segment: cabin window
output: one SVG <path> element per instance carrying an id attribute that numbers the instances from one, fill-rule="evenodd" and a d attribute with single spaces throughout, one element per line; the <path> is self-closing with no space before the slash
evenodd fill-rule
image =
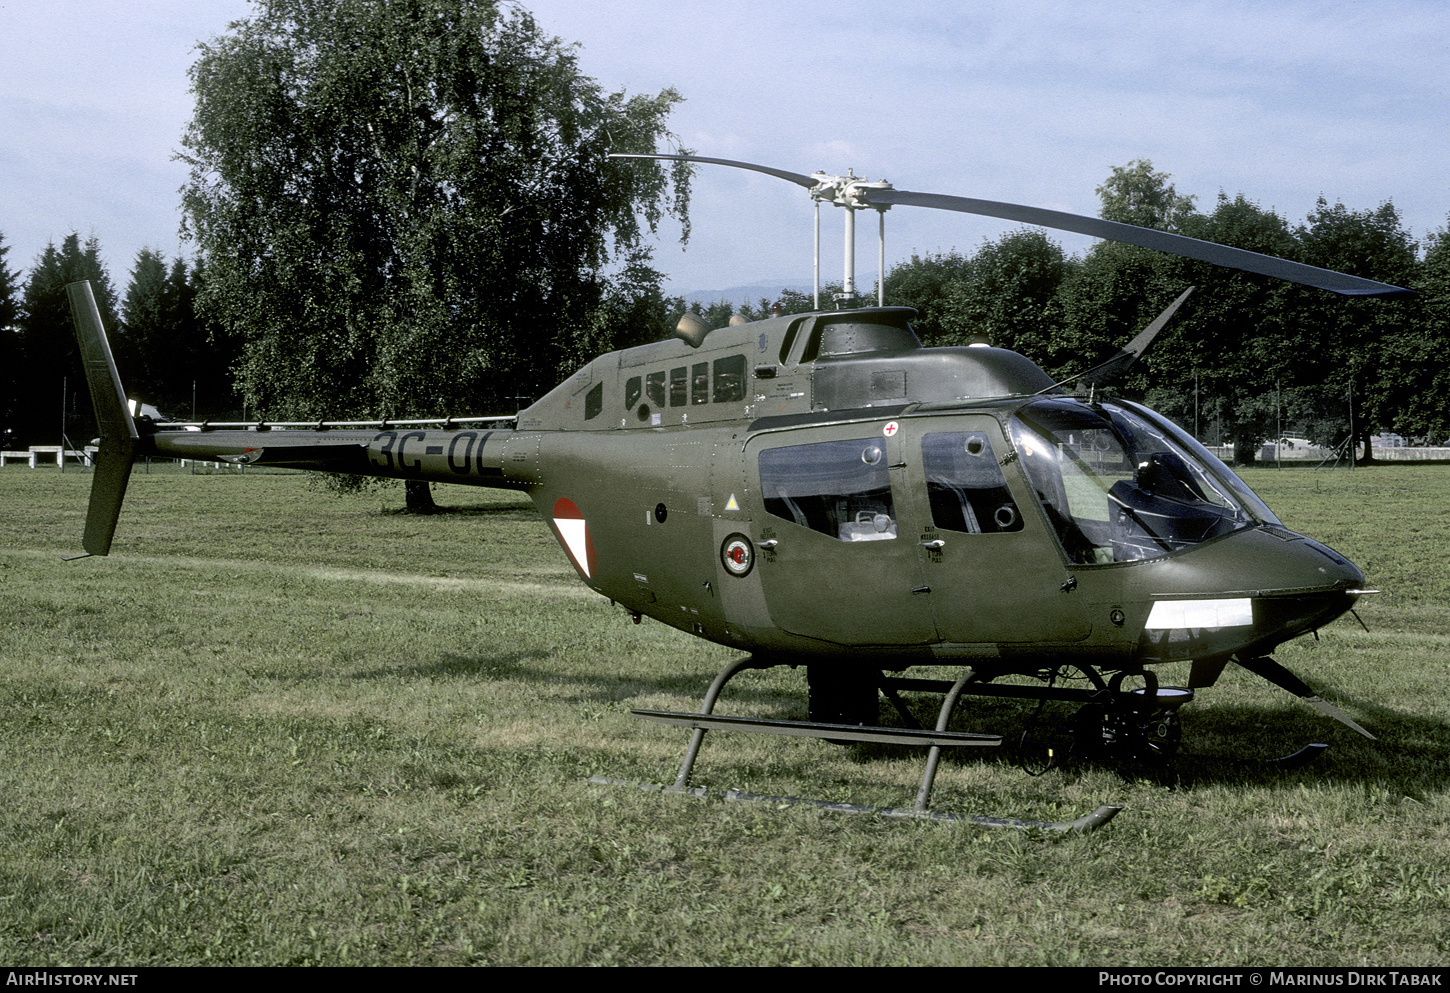
<path id="1" fill-rule="evenodd" d="M 884 447 L 879 437 L 793 446 L 764 450 L 759 457 L 761 491 L 767 513 L 837 539 L 849 542 L 896 539 L 897 527 Z"/>
<path id="2" fill-rule="evenodd" d="M 737 355 L 715 360 L 713 367 L 713 398 L 716 403 L 732 403 L 742 401 L 745 395 L 745 381 L 746 361 L 744 355 Z"/>
<path id="3" fill-rule="evenodd" d="M 687 367 L 678 367 L 670 370 L 669 399 L 669 405 L 673 407 L 686 405 L 688 384 Z"/>
<path id="4" fill-rule="evenodd" d="M 595 419 L 603 410 L 603 385 L 602 381 L 589 390 L 585 398 L 585 420 Z"/>
<path id="5" fill-rule="evenodd" d="M 665 371 L 648 373 L 646 380 L 646 395 L 650 403 L 657 408 L 663 408 L 666 404 Z"/>
<path id="6" fill-rule="evenodd" d="M 693 404 L 704 404 L 709 402 L 709 363 L 703 362 L 691 365 L 691 400 Z"/>
<path id="7" fill-rule="evenodd" d="M 1020 531 L 1023 526 L 1021 515 L 1007 488 L 1003 474 L 987 435 L 981 432 L 929 433 L 922 440 L 922 457 L 933 524 L 945 530 L 970 533 L 987 533 Z"/>
<path id="8" fill-rule="evenodd" d="M 633 408 L 641 398 L 642 394 L 642 378 L 637 376 L 631 378 L 627 381 L 625 393 L 625 409 L 628 410 Z"/>

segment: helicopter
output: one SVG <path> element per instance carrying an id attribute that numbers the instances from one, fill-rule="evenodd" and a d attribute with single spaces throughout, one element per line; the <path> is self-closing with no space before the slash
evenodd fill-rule
<path id="1" fill-rule="evenodd" d="M 161 423 L 128 407 L 89 283 L 67 287 L 101 434 L 83 543 L 87 555 L 109 553 L 133 459 L 149 455 L 509 489 L 527 493 L 584 584 L 625 609 L 742 653 L 715 676 L 698 712 L 633 711 L 639 717 L 693 730 L 673 788 L 687 792 L 704 733 L 712 729 L 927 747 L 929 759 L 915 807 L 876 812 L 936 817 L 928 802 L 942 748 L 998 748 L 1004 737 L 947 729 L 961 696 L 1075 704 L 1068 748 L 1019 742 L 1019 764 L 1036 774 L 1076 754 L 1171 760 L 1183 736 L 1178 710 L 1235 663 L 1369 738 L 1371 734 L 1271 657 L 1277 646 L 1332 622 L 1368 593 L 1361 570 L 1329 547 L 1287 528 L 1231 469 L 1167 417 L 1101 389 L 1140 357 L 1191 289 L 1128 345 L 1076 376 L 1058 382 L 1022 354 L 988 345 L 924 348 L 913 331 L 911 308 L 854 305 L 854 213 L 886 209 L 907 205 L 986 215 L 1133 244 L 1350 295 L 1387 296 L 1411 292 L 1388 284 L 1132 225 L 1012 204 L 898 190 L 892 184 L 691 155 L 615 155 L 611 158 L 675 159 L 761 171 L 806 188 L 817 209 L 816 310 L 713 329 L 689 313 L 671 338 L 598 356 L 514 417 L 362 422 Z M 805 667 L 808 721 L 715 715 L 722 690 L 740 672 L 779 666 Z M 838 309 L 820 308 L 819 206 L 844 208 L 847 255 Z M 905 690 L 943 693 L 935 728 L 925 728 L 900 697 Z M 1188 686 L 1159 686 L 1154 665 L 1188 662 Z M 1057 828 L 1095 828 L 1117 811 L 1106 807 Z M 957 670 L 955 681 L 902 676 L 917 667 Z M 883 697 L 906 726 L 879 723 Z M 1303 763 L 1327 746 L 1317 743 L 1282 761 Z"/>

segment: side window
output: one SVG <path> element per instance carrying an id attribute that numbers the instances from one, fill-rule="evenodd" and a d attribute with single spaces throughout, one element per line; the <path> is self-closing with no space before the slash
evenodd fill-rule
<path id="1" fill-rule="evenodd" d="M 978 533 L 1020 531 L 1023 525 L 1021 516 L 1011 496 L 987 435 L 981 432 L 926 434 L 922 442 L 922 456 L 933 522 L 936 527 L 957 532 Z"/>
<path id="2" fill-rule="evenodd" d="M 585 398 L 585 420 L 595 419 L 603 410 L 603 385 L 602 381 L 589 390 Z"/>
<path id="3" fill-rule="evenodd" d="M 625 393 L 625 409 L 628 410 L 633 408 L 640 399 L 642 394 L 642 378 L 637 376 L 631 378 L 627 381 Z"/>
<path id="4" fill-rule="evenodd" d="M 709 363 L 702 362 L 691 365 L 691 402 L 695 405 L 709 403 Z"/>
<path id="5" fill-rule="evenodd" d="M 665 371 L 648 373 L 646 380 L 646 395 L 650 403 L 657 408 L 662 408 L 666 406 Z"/>
<path id="6" fill-rule="evenodd" d="M 745 394 L 745 377 L 746 363 L 744 354 L 714 360 L 713 369 L 713 398 L 716 403 L 743 401 Z"/>
<path id="7" fill-rule="evenodd" d="M 897 532 L 887 462 L 880 439 L 870 438 L 767 449 L 758 456 L 764 509 L 772 515 L 838 539 L 848 542 L 895 539 Z"/>
<path id="8" fill-rule="evenodd" d="M 686 405 L 688 381 L 687 374 L 687 367 L 678 367 L 670 370 L 669 399 L 669 405 L 673 407 Z"/>

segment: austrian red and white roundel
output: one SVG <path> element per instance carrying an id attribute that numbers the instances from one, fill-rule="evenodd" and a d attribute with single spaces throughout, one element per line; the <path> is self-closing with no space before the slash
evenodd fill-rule
<path id="1" fill-rule="evenodd" d="M 721 562 L 729 574 L 738 578 L 743 578 L 749 574 L 754 564 L 754 549 L 748 537 L 742 534 L 737 533 L 727 536 L 721 548 Z"/>
<path id="2" fill-rule="evenodd" d="M 586 520 L 572 500 L 560 497 L 555 503 L 552 516 L 554 525 L 562 545 L 576 568 L 586 579 L 592 578 L 596 570 L 596 560 L 592 538 Z"/>

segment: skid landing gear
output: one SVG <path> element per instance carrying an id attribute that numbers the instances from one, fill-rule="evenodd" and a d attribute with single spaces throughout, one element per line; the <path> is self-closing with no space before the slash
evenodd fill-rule
<path id="1" fill-rule="evenodd" d="M 932 812 L 928 807 L 942 749 L 949 747 L 998 747 L 1003 742 L 1000 736 L 947 731 L 949 719 L 964 691 L 979 678 L 970 668 L 954 683 L 889 679 L 873 671 L 877 685 L 870 695 L 873 702 L 878 688 L 909 717 L 895 693 L 898 688 L 921 689 L 920 683 L 930 683 L 932 688 L 947 687 L 935 730 L 820 721 L 787 721 L 714 715 L 714 706 L 725 685 L 742 671 L 772 667 L 780 663 L 747 657 L 735 661 L 720 672 L 709 689 L 698 713 L 633 710 L 635 717 L 694 729 L 674 785 L 669 787 L 594 776 L 589 782 L 604 785 L 621 785 L 695 796 L 711 795 L 709 791 L 689 787 L 689 780 L 707 729 L 732 730 L 821 739 L 840 743 L 877 742 L 928 747 L 927 765 L 913 808 L 872 807 L 791 797 L 763 796 L 732 790 L 717 794 L 725 799 L 810 805 L 839 812 L 870 813 L 885 817 L 968 822 L 979 826 L 1062 831 L 1089 831 L 1106 823 L 1122 808 L 1106 805 L 1083 817 L 1071 822 L 1044 822 Z M 820 690 L 813 694 L 811 709 L 813 718 L 823 712 L 862 717 L 867 712 L 856 687 L 845 692 L 846 704 Z M 812 683 L 825 687 L 824 673 L 816 675 Z"/>

